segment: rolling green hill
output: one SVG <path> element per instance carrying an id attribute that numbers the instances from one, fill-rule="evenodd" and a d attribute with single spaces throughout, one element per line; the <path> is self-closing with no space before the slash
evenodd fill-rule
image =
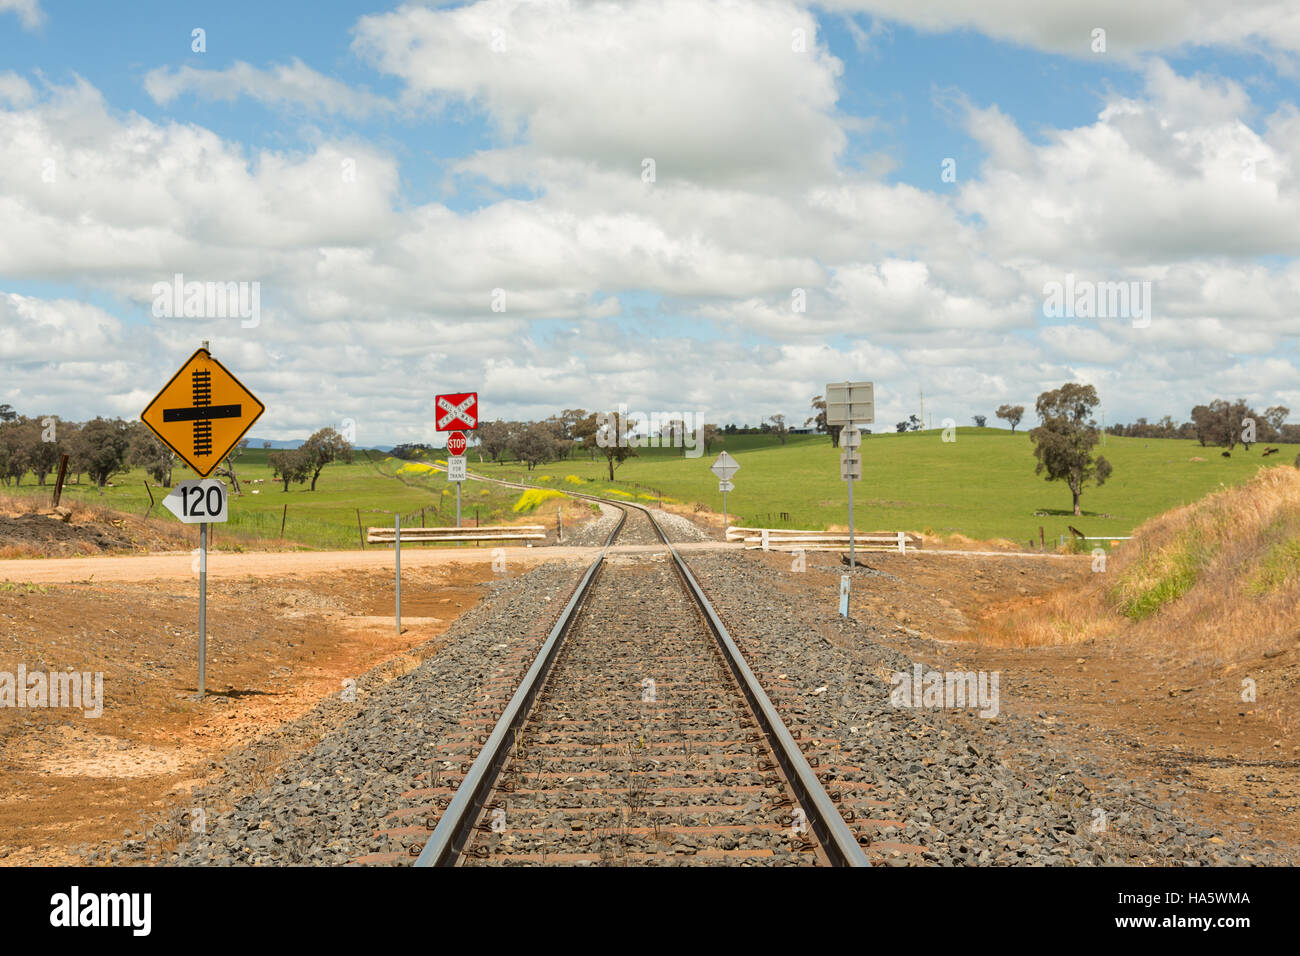
<path id="1" fill-rule="evenodd" d="M 856 524 L 860 529 L 955 533 L 978 539 L 1007 538 L 1021 543 L 1037 538 L 1040 524 L 1050 542 L 1072 525 L 1090 535 L 1126 535 L 1142 521 L 1167 509 L 1190 502 L 1219 487 L 1247 481 L 1261 465 L 1292 466 L 1300 446 L 1281 445 L 1281 453 L 1262 459 L 1263 444 L 1246 451 L 1239 446 L 1229 459 L 1192 441 L 1108 437 L 1099 450 L 1114 464 L 1114 475 L 1104 486 L 1085 488 L 1079 519 L 1071 514 L 1071 496 L 1066 485 L 1035 476 L 1032 446 L 1027 434 L 1000 429 L 959 427 L 955 442 L 942 442 L 941 430 L 863 436 L 863 480 L 854 488 Z M 826 436 L 792 436 L 784 447 L 767 435 L 727 436 L 726 448 L 741 465 L 727 503 L 735 524 L 816 528 L 847 524 L 847 490 L 839 477 L 838 453 Z M 578 479 L 595 494 L 612 487 L 630 494 L 663 496 L 721 511 L 721 496 L 709 467 L 719 451 L 718 446 L 698 459 L 682 458 L 680 449 L 644 449 L 617 469 L 611 486 L 604 460 L 590 461 L 583 457 L 542 466 L 529 474 L 512 465 L 470 467 L 486 475 L 509 475 L 539 484 L 561 487 Z"/>
<path id="2" fill-rule="evenodd" d="M 1180 440 L 1107 437 L 1103 452 L 1114 464 L 1114 475 L 1102 488 L 1087 487 L 1081 502 L 1084 515 L 1074 518 L 1068 488 L 1036 476 L 1029 436 L 1000 429 L 959 428 L 956 442 L 943 443 L 940 430 L 864 437 L 864 479 L 855 486 L 856 524 L 864 530 L 902 530 L 1024 542 L 1037 538 L 1040 524 L 1051 543 L 1072 524 L 1089 535 L 1125 535 L 1147 518 L 1195 500 L 1216 489 L 1245 482 L 1263 465 L 1291 467 L 1300 446 L 1281 446 L 1281 453 L 1263 460 L 1261 444 L 1223 459 L 1220 449 Z M 728 500 L 732 524 L 819 528 L 847 524 L 846 488 L 839 478 L 838 452 L 826 436 L 791 435 L 783 446 L 771 435 L 730 435 L 700 458 L 683 458 L 680 449 L 643 449 L 617 469 L 611 484 L 603 457 L 592 460 L 584 453 L 528 471 L 517 463 L 479 463 L 473 448 L 468 456 L 471 472 L 544 486 L 651 503 L 660 498 L 721 512 L 721 496 L 709 467 L 722 446 L 742 465 Z M 363 525 L 389 524 L 395 510 L 418 522 L 421 508 L 429 524 L 452 524 L 455 493 L 441 473 L 425 463 L 406 463 L 377 452 L 359 452 L 353 465 L 328 465 L 315 492 L 294 484 L 287 493 L 273 482 L 264 449 L 249 449 L 237 464 L 245 495 L 232 503 L 231 520 L 216 537 L 278 540 L 287 503 L 286 542 L 321 548 L 358 548 L 357 508 Z M 150 504 L 142 471 L 137 469 L 116 477 L 101 499 L 91 485 L 68 485 L 65 496 L 143 515 Z M 470 481 L 463 490 L 463 516 L 491 523 L 517 518 L 518 491 Z M 47 506 L 51 489 L 25 485 L 3 491 Z M 192 476 L 182 466 L 172 475 L 176 482 Z M 169 518 L 159 505 L 152 513 Z"/>

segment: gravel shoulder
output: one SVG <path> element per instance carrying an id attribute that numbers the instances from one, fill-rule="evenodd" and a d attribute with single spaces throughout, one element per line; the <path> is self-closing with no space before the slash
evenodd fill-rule
<path id="1" fill-rule="evenodd" d="M 124 839 L 85 848 L 86 863 L 200 865 L 339 865 L 392 849 L 387 838 L 379 835 L 385 816 L 400 805 L 401 794 L 416 785 L 439 741 L 453 732 L 466 710 L 485 697 L 484 687 L 521 646 L 538 647 L 582 571 L 579 564 L 555 564 L 490 584 L 491 592 L 450 626 L 425 660 L 419 647 L 394 666 L 370 671 L 356 679 L 354 697 L 348 690 L 331 695 L 304 715 L 223 758 L 212 769 L 211 782 L 178 801 L 173 809 Z"/>
<path id="2" fill-rule="evenodd" d="M 1296 846 L 1217 822 L 1194 806 L 1194 793 L 1157 767 L 1144 775 L 1115 759 L 1116 743 L 1101 737 L 1096 748 L 1082 748 L 1068 718 L 1025 710 L 1009 698 L 1025 674 L 1001 674 L 999 707 L 995 708 L 955 707 L 899 706 L 894 691 L 908 683 L 894 675 L 975 670 L 964 648 L 958 661 L 950 648 L 866 605 L 847 622 L 834 611 L 840 566 L 827 563 L 796 572 L 789 555 L 761 556 L 702 552 L 690 555 L 688 561 L 786 720 L 814 728 L 822 758 L 860 767 L 872 777 L 884 813 L 902 826 L 881 828 L 874 839 L 925 847 L 920 855 L 893 850 L 884 856 L 889 864 L 980 864 L 1207 865 L 1294 864 Z M 893 564 L 890 571 L 859 569 L 853 576 L 860 601 L 871 593 L 873 576 L 899 579 L 905 565 Z"/>
<path id="3" fill-rule="evenodd" d="M 1278 865 L 1300 861 L 1294 840 L 1249 820 L 1234 820 L 1231 808 L 1207 806 L 1189 761 L 1136 758 L 1141 741 L 1079 706 L 1075 687 L 1063 685 L 1061 649 L 998 651 L 953 642 L 981 614 L 1011 593 L 1027 600 L 1087 572 L 1068 563 L 1009 558 L 973 566 L 938 556 L 872 554 L 854 573 L 854 616 L 844 621 L 834 611 L 841 564 L 831 556 L 810 554 L 801 568 L 796 555 L 691 549 L 686 558 L 789 726 L 799 730 L 829 783 L 863 781 L 874 802 L 868 851 L 874 862 L 889 865 Z M 446 754 L 459 750 L 476 709 L 497 698 L 544 636 L 582 570 L 581 562 L 543 566 L 492 585 L 490 594 L 451 626 L 434 656 L 359 678 L 354 702 L 335 697 L 222 762 L 215 782 L 193 793 L 184 807 L 123 843 L 99 845 L 88 854 L 89 862 L 239 865 L 402 863 L 427 835 L 418 828 L 393 828 L 411 794 L 451 767 Z M 974 676 L 973 688 L 992 695 L 973 701 L 899 700 L 899 689 L 955 674 Z M 1131 661 L 1087 678 L 1121 685 L 1106 693 L 1144 694 L 1140 663 Z M 1282 758 L 1246 771 L 1272 787 L 1272 798 L 1294 802 Z M 604 539 L 618 514 L 610 507 L 587 528 Z M 674 539 L 691 531 L 665 519 Z"/>

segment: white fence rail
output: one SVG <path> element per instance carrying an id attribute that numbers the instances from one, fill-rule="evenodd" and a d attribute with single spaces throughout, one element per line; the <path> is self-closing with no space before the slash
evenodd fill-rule
<path id="1" fill-rule="evenodd" d="M 489 541 L 530 541 L 546 539 L 546 527 L 541 525 L 519 525 L 515 526 L 485 526 L 464 528 L 448 527 L 418 528 L 402 528 L 401 539 L 403 544 L 448 542 Z M 395 543 L 395 529 L 390 527 L 368 527 L 366 543 L 389 544 Z"/>
<path id="2" fill-rule="evenodd" d="M 793 529 L 753 528 L 732 526 L 726 528 L 726 541 L 743 542 L 748 549 L 776 550 L 849 551 L 849 532 L 827 532 Z M 919 536 L 900 531 L 892 532 L 858 532 L 852 536 L 855 549 L 868 550 L 894 550 L 905 554 L 907 549 L 920 550 L 923 542 Z"/>

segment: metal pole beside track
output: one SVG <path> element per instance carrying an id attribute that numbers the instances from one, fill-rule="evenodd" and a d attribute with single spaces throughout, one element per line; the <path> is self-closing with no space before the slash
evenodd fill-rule
<path id="1" fill-rule="evenodd" d="M 395 614 L 396 632 L 400 637 L 401 631 L 401 574 L 400 563 L 401 519 L 400 512 L 395 517 Z"/>
<path id="2" fill-rule="evenodd" d="M 200 522 L 199 590 L 199 653 L 198 676 L 198 696 L 201 700 L 205 694 L 206 670 L 206 591 L 208 522 Z"/>
<path id="3" fill-rule="evenodd" d="M 853 488 L 854 482 L 851 470 L 847 481 L 848 487 L 849 549 L 849 572 L 850 578 L 856 566 L 855 559 L 855 529 L 853 499 Z M 844 614 L 847 618 L 850 609 L 849 605 L 851 600 L 851 588 L 846 590 Z"/>

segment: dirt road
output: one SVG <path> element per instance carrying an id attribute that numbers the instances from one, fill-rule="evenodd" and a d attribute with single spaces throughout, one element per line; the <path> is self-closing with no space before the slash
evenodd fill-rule
<path id="1" fill-rule="evenodd" d="M 197 554 L 181 552 L 137 556 L 0 560 L 0 582 L 44 584 L 80 582 L 135 582 L 185 579 L 196 575 Z M 394 558 L 390 549 L 365 551 L 209 553 L 208 572 L 211 579 L 269 575 L 311 575 L 348 570 L 391 570 Z M 424 549 L 404 546 L 402 556 L 403 568 L 425 568 L 456 564 L 490 564 L 499 549 L 486 547 Z M 536 548 L 510 547 L 501 549 L 510 568 L 523 568 L 554 561 L 591 562 L 600 548 L 590 547 L 549 546 Z M 924 556 L 938 555 L 1077 562 L 1080 556 L 1047 553 L 926 550 Z M 719 542 L 676 543 L 680 551 L 735 550 L 741 546 Z M 657 550 L 658 545 L 625 545 L 613 547 L 610 552 Z"/>
<path id="2" fill-rule="evenodd" d="M 160 581 L 193 578 L 198 555 L 177 552 L 139 556 L 0 560 L 0 581 L 45 584 L 83 581 L 106 582 Z M 209 553 L 208 574 L 212 579 L 275 575 L 315 575 L 346 570 L 391 570 L 394 561 L 391 549 L 363 551 Z M 495 548 L 481 547 L 425 549 L 403 547 L 402 560 L 404 570 L 456 564 L 490 564 Z M 511 547 L 503 549 L 508 566 L 529 567 L 548 561 L 581 560 L 596 549 L 560 547 L 540 548 Z"/>

